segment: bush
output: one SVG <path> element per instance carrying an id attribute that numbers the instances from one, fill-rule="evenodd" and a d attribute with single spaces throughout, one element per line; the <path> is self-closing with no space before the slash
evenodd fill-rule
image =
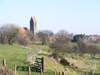
<path id="1" fill-rule="evenodd" d="M 30 44 L 30 40 L 28 36 L 27 35 L 23 36 L 22 35 L 20 32 L 17 36 L 17 40 L 18 44 L 23 45 L 25 46 Z"/>
<path id="2" fill-rule="evenodd" d="M 14 73 L 7 68 L 5 67 L 0 67 L 0 75 L 14 75 Z"/>
<path id="3" fill-rule="evenodd" d="M 60 61 L 61 64 L 65 66 L 69 66 L 70 64 L 67 60 L 62 57 Z"/>
<path id="4" fill-rule="evenodd" d="M 53 52 L 51 56 L 53 57 L 53 58 L 58 60 L 59 55 L 57 54 L 59 53 L 54 52 L 54 54 Z"/>

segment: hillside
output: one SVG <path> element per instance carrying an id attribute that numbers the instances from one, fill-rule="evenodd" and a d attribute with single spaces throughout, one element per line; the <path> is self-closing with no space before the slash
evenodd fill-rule
<path id="1" fill-rule="evenodd" d="M 41 56 L 45 57 L 45 67 L 46 71 L 52 70 L 50 71 L 55 71 L 55 70 L 59 72 L 65 71 L 70 75 L 78 75 L 75 71 L 69 68 L 65 68 L 65 67 L 58 63 L 53 59 L 49 57 L 48 56 L 50 52 L 47 51 L 51 50 L 46 46 L 36 45 L 32 45 L 28 47 L 26 47 L 15 45 L 0 45 L 0 64 L 2 64 L 2 60 L 5 59 L 7 60 L 7 67 L 11 68 L 9 69 L 14 69 L 14 64 L 19 65 L 28 65 L 24 63 L 26 62 L 26 56 L 27 54 L 32 52 L 37 48 L 41 49 L 41 52 L 39 54 L 35 54 L 34 57 L 34 58 L 37 57 L 43 57 Z M 21 74 L 25 75 L 26 74 L 27 75 L 27 73 L 25 72 L 18 72 L 18 74 L 23 75 Z"/>

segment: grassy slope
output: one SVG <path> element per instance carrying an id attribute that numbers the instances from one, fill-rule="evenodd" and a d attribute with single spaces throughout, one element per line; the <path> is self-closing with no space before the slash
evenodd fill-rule
<path id="1" fill-rule="evenodd" d="M 86 54 L 80 57 L 79 54 L 66 54 L 66 57 L 71 58 L 72 58 L 78 62 L 79 62 L 78 66 L 82 65 L 81 66 L 81 70 L 83 71 L 84 69 L 85 72 L 89 72 L 92 71 L 93 72 L 95 65 L 96 62 L 96 69 L 95 74 L 100 75 L 100 59 L 100 54 L 96 55 L 96 57 L 99 57 L 99 58 L 92 59 L 90 55 L 88 54 Z M 84 67 L 84 68 L 83 69 L 83 67 Z"/>
<path id="2" fill-rule="evenodd" d="M 15 64 L 16 64 L 19 65 L 17 64 L 22 65 L 25 60 L 25 57 L 28 52 L 28 50 L 24 48 L 17 46 L 4 45 L 0 45 L 0 64 L 1 64 L 3 59 L 6 59 L 7 60 L 7 64 L 10 68 L 11 67 Z"/>
<path id="3" fill-rule="evenodd" d="M 91 59 L 91 56 L 88 54 L 86 54 L 82 57 L 81 57 L 77 54 L 68 54 L 65 56 L 72 58 L 76 60 L 81 61 L 85 64 L 92 67 L 93 69 L 94 68 L 96 62 L 96 69 L 95 73 L 99 75 L 100 75 L 100 54 L 98 54 L 94 57 L 96 57 L 96 59 Z M 88 44 L 94 45 L 100 47 L 100 43 L 96 43 L 90 42 Z M 76 43 L 72 43 L 73 46 L 78 45 Z M 87 69 L 86 70 L 86 71 L 90 71 L 90 68 L 89 68 Z M 92 68 L 92 72 L 93 70 Z"/>
<path id="4" fill-rule="evenodd" d="M 65 69 L 64 66 L 61 65 L 56 63 L 53 61 L 52 62 L 48 56 L 48 52 L 46 51 L 50 49 L 46 46 L 36 45 L 32 45 L 28 47 L 33 48 L 31 49 L 26 48 L 19 46 L 12 45 L 14 46 L 6 45 L 0 45 L 0 64 L 1 64 L 3 59 L 6 59 L 7 61 L 7 66 L 12 69 L 14 68 L 14 64 L 19 65 L 27 65 L 23 63 L 26 61 L 26 54 L 30 52 L 34 51 L 35 48 L 41 48 L 42 50 L 43 51 L 39 54 L 35 56 L 39 56 L 38 57 L 44 56 L 45 57 L 45 61 L 46 65 L 44 66 L 46 66 L 46 70 L 50 69 L 55 70 L 56 69 L 58 71 L 64 71 Z M 68 73 L 68 74 L 73 75 L 79 75 L 77 73 L 71 70 L 67 69 L 66 70 Z M 27 75 L 27 73 L 21 73 L 21 75 L 25 75 L 26 74 Z"/>

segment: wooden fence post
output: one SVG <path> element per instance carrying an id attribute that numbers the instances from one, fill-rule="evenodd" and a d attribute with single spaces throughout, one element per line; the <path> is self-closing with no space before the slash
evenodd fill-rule
<path id="1" fill-rule="evenodd" d="M 65 75 L 65 72 L 62 72 L 62 75 Z"/>
<path id="2" fill-rule="evenodd" d="M 14 66 L 14 75 L 16 75 L 16 63 Z"/>
<path id="3" fill-rule="evenodd" d="M 29 65 L 28 74 L 29 75 L 31 75 L 31 70 Z"/>
<path id="4" fill-rule="evenodd" d="M 3 59 L 3 62 L 2 64 L 5 68 L 6 66 L 6 59 Z"/>
<path id="5" fill-rule="evenodd" d="M 41 61 L 42 65 L 42 72 L 44 72 L 44 57 L 42 57 L 42 63 Z"/>
<path id="6" fill-rule="evenodd" d="M 59 71 L 59 75 L 61 75 L 61 73 Z"/>
<path id="7" fill-rule="evenodd" d="M 55 70 L 55 75 L 56 75 L 56 71 Z"/>

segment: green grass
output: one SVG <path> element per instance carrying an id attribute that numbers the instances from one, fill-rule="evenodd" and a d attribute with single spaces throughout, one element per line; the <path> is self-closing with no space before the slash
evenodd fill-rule
<path id="1" fill-rule="evenodd" d="M 41 49 L 41 53 L 37 54 L 35 54 L 34 58 L 37 57 L 43 57 L 41 56 L 45 57 L 45 67 L 46 71 L 52 71 L 51 73 L 53 73 L 53 71 L 62 72 L 63 71 L 67 72 L 68 75 L 80 75 L 72 69 L 68 68 L 67 68 L 56 62 L 54 61 L 56 60 L 52 60 L 49 56 L 51 53 L 51 49 L 47 46 L 43 45 L 45 46 L 39 45 L 34 44 L 29 46 L 27 47 L 29 48 L 22 47 L 24 46 L 12 45 L 1 45 L 0 43 L 0 64 L 2 64 L 2 60 L 5 59 L 7 60 L 7 67 L 13 70 L 14 68 L 14 64 L 22 66 L 27 65 L 26 63 L 25 65 L 26 58 L 26 54 L 31 52 L 35 50 L 36 48 L 40 48 Z M 78 55 L 80 54 L 76 54 L 72 53 L 74 54 L 66 54 L 63 56 L 70 58 L 75 59 L 75 60 L 80 62 L 81 64 L 81 62 L 87 65 L 94 66 L 93 58 L 92 60 L 91 57 L 89 54 L 85 54 L 85 55 L 81 57 L 81 56 Z M 100 58 L 99 60 L 100 55 L 99 54 L 95 56 L 99 58 L 95 59 L 96 65 L 97 65 L 96 74 L 100 75 Z M 18 74 L 21 75 L 26 75 L 29 73 L 27 72 L 18 71 Z M 85 72 L 89 72 L 90 70 L 90 68 L 86 69 L 85 68 Z M 79 69 L 82 71 L 84 71 L 84 69 Z"/>
<path id="2" fill-rule="evenodd" d="M 45 67 L 46 71 L 52 71 L 51 73 L 53 73 L 53 71 L 62 72 L 63 71 L 67 72 L 68 75 L 80 75 L 72 69 L 68 68 L 67 68 L 56 62 L 54 61 L 56 60 L 52 60 L 49 56 L 51 53 L 52 48 L 51 50 L 48 46 L 44 45 L 45 46 L 41 45 L 38 45 L 34 44 L 27 47 L 29 48 L 22 47 L 24 46 L 12 45 L 1 45 L 0 43 L 0 64 L 2 64 L 2 60 L 5 59 L 7 60 L 7 67 L 13 70 L 14 68 L 14 64 L 22 66 L 20 65 L 24 66 L 23 65 L 28 65 L 26 64 L 25 64 L 26 58 L 27 53 L 29 53 L 33 51 L 37 48 L 40 48 L 41 49 L 41 53 L 37 54 L 35 54 L 34 58 L 37 57 L 43 57 L 41 56 L 45 57 Z M 71 58 L 75 60 L 80 62 L 80 65 L 82 61 L 82 64 L 90 65 L 91 67 L 94 66 L 94 62 L 92 58 L 91 60 L 91 56 L 88 54 L 83 55 L 85 56 L 79 56 L 79 54 L 74 54 L 75 53 L 71 54 L 66 54 L 63 56 L 70 58 Z M 96 74 L 99 75 L 100 75 L 100 54 L 96 55 L 97 58 L 95 60 L 97 66 L 96 69 Z M 28 73 L 29 72 L 24 72 L 20 71 L 22 72 L 19 71 L 18 74 L 21 75 L 27 75 Z M 87 69 L 86 67 L 85 72 L 89 72 L 90 70 L 90 68 Z M 84 69 L 79 69 L 82 71 L 84 71 Z"/>
<path id="3" fill-rule="evenodd" d="M 52 60 L 49 56 L 51 53 L 52 48 L 51 50 L 48 46 L 44 45 L 45 46 L 41 45 L 38 45 L 34 44 L 27 47 L 29 48 L 22 47 L 24 46 L 12 45 L 1 45 L 0 43 L 0 64 L 2 64 L 2 60 L 5 59 L 7 60 L 7 67 L 13 70 L 14 68 L 14 64 L 22 66 L 20 65 L 24 66 L 23 65 L 28 65 L 26 64 L 25 64 L 26 58 L 27 53 L 29 53 L 33 51 L 37 48 L 40 48 L 41 49 L 41 53 L 37 54 L 35 54 L 34 58 L 37 57 L 43 57 L 41 56 L 45 57 L 45 67 L 46 71 L 52 71 L 51 73 L 56 70 L 57 72 L 61 72 L 63 71 L 67 72 L 68 75 L 80 75 L 72 69 L 68 68 L 65 67 L 60 64 L 55 62 L 55 60 Z M 82 61 L 82 64 L 89 65 L 92 67 L 94 66 L 94 62 L 92 58 L 91 60 L 91 56 L 88 54 L 83 55 L 85 56 L 79 56 L 79 54 L 74 54 L 75 53 L 71 54 L 66 54 L 63 56 L 70 58 L 75 59 L 73 60 L 79 61 L 79 63 L 80 65 Z M 100 75 L 100 54 L 96 55 L 97 58 L 95 59 L 96 65 L 97 66 L 96 69 L 96 74 L 94 75 L 98 74 L 96 75 Z M 17 73 L 20 75 L 26 75 L 29 73 L 20 71 Z M 80 69 L 81 71 L 90 72 L 90 68 L 85 68 L 87 69 Z"/>
<path id="4" fill-rule="evenodd" d="M 5 45 L 0 45 L 0 64 L 1 64 L 3 59 L 6 59 L 7 62 L 7 66 L 11 68 L 13 68 L 13 66 L 14 64 L 19 65 L 23 65 L 26 59 L 26 54 L 28 53 L 28 49 L 26 49 L 22 47 L 17 46 L 13 45 L 15 46 Z"/>
<path id="5" fill-rule="evenodd" d="M 46 71 L 51 71 L 49 70 L 54 71 L 56 70 L 57 72 L 61 71 L 59 72 L 64 71 L 65 71 L 70 75 L 78 75 L 76 72 L 68 68 L 66 68 L 60 64 L 55 62 L 56 61 L 52 61 L 51 58 L 48 57 L 51 52 L 50 51 L 51 49 L 47 46 L 43 45 L 45 46 L 39 45 L 34 44 L 29 46 L 27 47 L 29 48 L 22 47 L 24 46 L 12 45 L 1 45 L 0 43 L 0 64 L 2 64 L 2 60 L 5 59 L 6 59 L 7 63 L 7 67 L 13 70 L 14 68 L 14 64 L 22 66 L 20 65 L 24 66 L 22 65 L 28 65 L 26 64 L 25 64 L 26 58 L 26 54 L 31 52 L 35 50 L 37 48 L 41 48 L 42 52 L 41 50 L 41 53 L 35 55 L 34 57 L 40 57 L 44 56 L 45 58 L 45 67 Z M 20 75 L 26 75 L 29 73 L 25 72 L 19 71 L 17 73 Z M 51 73 L 53 73 L 52 71 Z"/>

